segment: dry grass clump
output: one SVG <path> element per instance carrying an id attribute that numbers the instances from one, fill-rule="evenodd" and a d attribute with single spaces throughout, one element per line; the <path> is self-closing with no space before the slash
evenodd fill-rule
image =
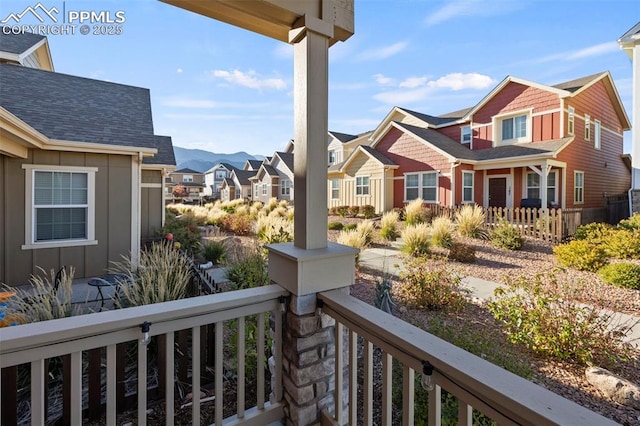
<path id="1" fill-rule="evenodd" d="M 380 226 L 380 233 L 383 239 L 390 241 L 396 240 L 398 234 L 397 231 L 397 225 L 399 221 L 399 213 L 396 211 L 389 211 L 384 213 L 381 219 Z"/>
<path id="2" fill-rule="evenodd" d="M 115 304 L 121 307 L 139 306 L 181 299 L 188 297 L 189 293 L 190 272 L 188 259 L 184 253 L 174 248 L 171 242 L 162 242 L 151 245 L 147 250 L 140 251 L 140 266 L 136 268 L 130 257 L 123 256 L 123 261 L 114 262 L 110 272 L 123 275 L 119 288 L 121 293 Z"/>
<path id="3" fill-rule="evenodd" d="M 374 222 L 370 220 L 365 220 L 357 224 L 356 231 L 361 235 L 365 242 L 365 246 L 370 245 L 372 241 L 375 228 Z"/>
<path id="4" fill-rule="evenodd" d="M 255 233 L 260 240 L 266 243 L 276 243 L 293 241 L 294 233 L 294 223 L 286 218 L 276 215 L 270 215 L 268 216 L 261 216 L 256 220 L 254 228 Z"/>
<path id="5" fill-rule="evenodd" d="M 18 323 L 28 323 L 44 321 L 68 317 L 79 314 L 78 309 L 72 306 L 72 282 L 75 270 L 72 266 L 67 274 L 66 269 L 62 271 L 60 284 L 56 292 L 53 291 L 56 273 L 52 268 L 48 276 L 44 269 L 38 267 L 42 275 L 31 275 L 29 282 L 32 286 L 32 291 L 20 288 L 10 287 L 3 283 L 0 288 L 3 290 L 17 293 L 11 300 L 7 317 L 11 317 Z"/>
<path id="6" fill-rule="evenodd" d="M 466 204 L 455 213 L 455 218 L 456 228 L 459 234 L 465 237 L 474 238 L 484 238 L 487 232 L 484 231 L 485 217 L 484 211 L 481 206 Z"/>
<path id="7" fill-rule="evenodd" d="M 450 247 L 453 242 L 453 236 L 455 227 L 452 220 L 445 216 L 441 216 L 434 219 L 431 224 L 431 241 L 433 245 L 441 247 L 446 248 Z"/>
<path id="8" fill-rule="evenodd" d="M 427 254 L 429 251 L 431 237 L 430 234 L 430 229 L 429 224 L 424 223 L 408 226 L 407 226 L 402 230 L 401 235 L 403 242 L 401 249 L 404 252 L 415 257 Z"/>
<path id="9" fill-rule="evenodd" d="M 425 222 L 426 216 L 426 210 L 424 206 L 424 202 L 422 198 L 417 198 L 409 202 L 405 207 L 405 221 L 407 225 L 413 225 Z"/>

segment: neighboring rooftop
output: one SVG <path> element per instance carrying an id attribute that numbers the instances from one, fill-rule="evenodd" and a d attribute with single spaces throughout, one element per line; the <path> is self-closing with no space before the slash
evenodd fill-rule
<path id="1" fill-rule="evenodd" d="M 329 131 L 330 134 L 341 142 L 345 143 L 357 138 L 358 136 L 359 135 L 354 135 L 343 133 L 331 131 Z"/>
<path id="2" fill-rule="evenodd" d="M 201 174 L 203 173 L 189 168 L 182 168 L 182 169 L 174 171 L 173 173 L 178 174 Z"/>
<path id="3" fill-rule="evenodd" d="M 554 85 L 552 87 L 568 91 L 572 93 L 580 89 L 586 85 L 599 78 L 605 73 L 601 72 L 596 74 L 591 75 L 568 81 Z"/>
<path id="4" fill-rule="evenodd" d="M 144 157 L 143 164 L 171 165 L 175 166 L 176 164 L 171 137 L 167 136 L 161 136 L 155 135 L 154 138 L 155 142 L 155 146 L 158 150 L 157 154 L 153 157 Z"/>
<path id="5" fill-rule="evenodd" d="M 0 26 L 0 52 L 5 52 L 19 55 L 27 51 L 47 37 L 26 32 L 17 35 L 12 33 L 6 34 L 2 30 L 2 26 Z"/>

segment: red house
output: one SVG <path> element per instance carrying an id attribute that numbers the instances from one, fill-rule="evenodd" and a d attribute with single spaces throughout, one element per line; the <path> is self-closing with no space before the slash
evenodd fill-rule
<path id="1" fill-rule="evenodd" d="M 474 107 L 440 116 L 433 116 L 395 107 L 370 136 L 371 146 L 398 167 L 393 170 L 393 179 L 387 178 L 384 186 L 393 185 L 393 206 L 399 207 L 420 196 L 425 202 L 451 206 L 466 203 L 475 203 L 486 206 L 517 207 L 526 204 L 567 208 L 604 206 L 605 196 L 626 192 L 630 186 L 630 168 L 623 158 L 623 131 L 630 129 L 630 124 L 609 71 L 551 86 L 540 84 L 509 76 Z"/>

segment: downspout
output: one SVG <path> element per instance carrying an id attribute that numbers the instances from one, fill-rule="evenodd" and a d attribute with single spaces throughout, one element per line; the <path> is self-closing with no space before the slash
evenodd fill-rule
<path id="1" fill-rule="evenodd" d="M 131 260 L 133 265 L 138 266 L 139 262 L 140 241 L 141 235 L 141 226 L 140 222 L 141 216 L 141 183 L 142 169 L 143 153 L 139 152 L 137 158 L 137 167 L 135 179 L 135 187 L 132 193 L 132 213 L 131 218 L 132 222 L 131 227 Z"/>
<path id="2" fill-rule="evenodd" d="M 455 169 L 462 164 L 461 163 L 461 162 L 456 160 L 452 163 L 451 164 L 451 194 L 450 207 L 455 207 L 455 194 L 456 196 L 455 187 L 455 181 L 456 183 L 455 174 Z"/>
<path id="3" fill-rule="evenodd" d="M 386 179 L 387 167 L 383 167 L 382 186 L 382 201 L 381 199 L 382 204 L 381 209 L 381 213 L 384 213 L 386 209 Z"/>

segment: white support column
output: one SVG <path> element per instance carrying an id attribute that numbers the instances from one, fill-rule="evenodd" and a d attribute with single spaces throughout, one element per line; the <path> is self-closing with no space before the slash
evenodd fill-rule
<path id="1" fill-rule="evenodd" d="M 633 83 L 632 116 L 632 147 L 631 151 L 632 159 L 632 189 L 636 190 L 640 190 L 640 42 L 633 47 Z"/>

